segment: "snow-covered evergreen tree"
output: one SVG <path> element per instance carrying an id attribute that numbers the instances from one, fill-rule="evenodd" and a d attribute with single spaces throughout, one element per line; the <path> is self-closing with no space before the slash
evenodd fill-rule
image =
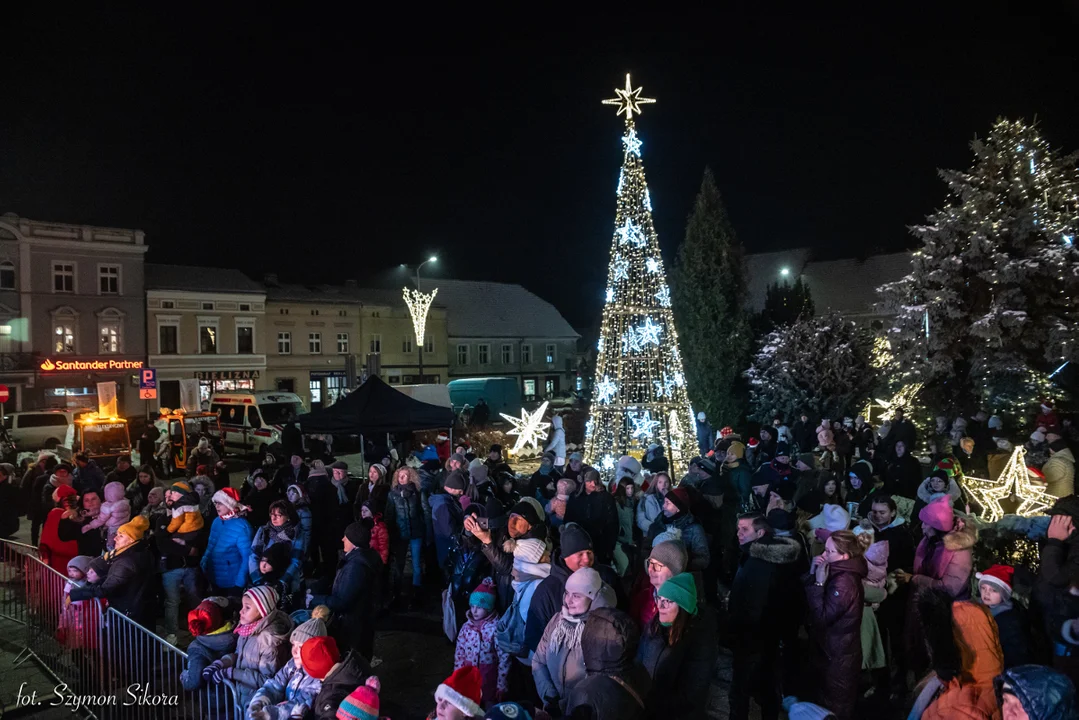
<path id="1" fill-rule="evenodd" d="M 870 367 L 873 339 L 869 332 L 833 313 L 818 317 L 802 317 L 790 325 L 777 328 L 766 336 L 747 373 L 750 386 L 751 411 L 754 418 L 763 422 L 770 420 L 779 411 L 786 417 L 795 417 L 805 409 L 812 416 L 838 418 L 857 415 L 865 406 L 875 388 L 877 375 Z"/>
<path id="2" fill-rule="evenodd" d="M 974 165 L 968 172 L 943 170 L 939 174 L 949 187 L 948 204 L 911 230 L 923 243 L 914 256 L 910 276 L 880 288 L 884 308 L 897 314 L 893 324 L 884 331 L 892 352 L 891 377 L 900 384 L 922 382 L 926 385 L 919 398 L 931 412 L 970 412 L 978 408 L 1015 416 L 1029 411 L 1039 397 L 1052 393 L 1047 376 L 1056 367 L 1074 358 L 1079 315 L 1079 255 L 1073 241 L 1079 225 L 1079 179 L 1074 156 L 1064 157 L 1045 142 L 1034 126 L 998 119 L 986 139 L 973 141 Z"/>

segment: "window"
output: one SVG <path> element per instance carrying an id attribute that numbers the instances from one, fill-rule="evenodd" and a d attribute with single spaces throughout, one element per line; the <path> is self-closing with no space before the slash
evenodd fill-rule
<path id="1" fill-rule="evenodd" d="M 159 306 L 163 309 L 175 309 L 175 302 L 171 300 L 162 300 Z"/>
<path id="2" fill-rule="evenodd" d="M 54 353 L 73 353 L 77 352 L 76 343 L 76 336 L 77 318 L 71 308 L 64 308 L 54 314 L 53 322 L 54 326 Z"/>
<path id="3" fill-rule="evenodd" d="M 75 293 L 75 264 L 72 262 L 53 262 L 54 293 Z"/>
<path id="4" fill-rule="evenodd" d="M 310 311 L 310 315 L 314 316 L 318 316 L 319 314 L 319 310 L 317 309 L 313 309 Z"/>
<path id="5" fill-rule="evenodd" d="M 338 354 L 349 354 L 349 337 L 348 333 L 337 333 L 337 350 Z"/>
<path id="6" fill-rule="evenodd" d="M 283 355 L 287 355 L 291 354 L 291 332 L 278 332 L 277 340 L 278 350 L 278 354 Z"/>
<path id="7" fill-rule="evenodd" d="M 469 365 L 469 346 L 466 344 L 457 344 L 457 361 L 458 365 L 466 366 Z"/>
<path id="8" fill-rule="evenodd" d="M 178 324 L 161 324 L 159 320 L 158 332 L 159 336 L 158 354 L 178 354 L 179 350 L 178 336 L 179 330 Z"/>
<path id="9" fill-rule="evenodd" d="M 199 354 L 217 354 L 219 337 L 218 328 L 218 320 L 215 318 L 198 318 Z"/>
<path id="10" fill-rule="evenodd" d="M 108 309 L 99 314 L 99 330 L 100 350 L 101 354 L 115 354 L 123 352 L 122 335 L 122 314 L 114 309 Z"/>
<path id="11" fill-rule="evenodd" d="M 99 282 L 99 294 L 120 294 L 120 274 L 121 270 L 119 265 L 110 265 L 98 264 Z"/>
<path id="12" fill-rule="evenodd" d="M 203 302 L 201 305 L 202 310 L 215 310 L 215 302 Z"/>
<path id="13" fill-rule="evenodd" d="M 322 400 L 321 387 L 321 379 L 311 379 L 309 382 L 309 388 L 312 404 L 321 404 Z"/>
<path id="14" fill-rule="evenodd" d="M 339 316 L 342 317 L 347 317 L 347 311 L 345 310 L 339 310 Z"/>
<path id="15" fill-rule="evenodd" d="M 513 364 L 513 348 L 512 344 L 501 344 L 501 360 L 503 364 Z"/>
<path id="16" fill-rule="evenodd" d="M 309 354 L 322 354 L 321 339 L 321 333 L 309 333 Z"/>
<path id="17" fill-rule="evenodd" d="M 405 337 L 402 342 L 402 353 L 409 354 L 413 352 L 413 341 L 411 337 Z"/>
<path id="18" fill-rule="evenodd" d="M 237 335 L 237 354 L 254 354 L 254 324 L 252 320 L 249 324 L 238 319 L 236 331 Z"/>
<path id="19" fill-rule="evenodd" d="M 546 346 L 546 363 L 551 364 L 555 363 L 556 359 L 556 345 L 552 343 L 548 343 Z"/>
<path id="20" fill-rule="evenodd" d="M 381 353 L 381 334 L 375 334 L 371 336 L 369 344 L 369 353 Z"/>
<path id="21" fill-rule="evenodd" d="M 522 344 L 520 352 L 521 354 L 521 363 L 526 365 L 532 363 L 532 344 Z"/>
<path id="22" fill-rule="evenodd" d="M 425 337 L 424 348 L 424 352 L 430 353 L 434 353 L 434 344 L 433 337 L 429 335 Z"/>
<path id="23" fill-rule="evenodd" d="M 478 345 L 478 363 L 481 365 L 486 365 L 490 364 L 490 351 L 491 347 L 490 344 L 483 343 Z"/>
<path id="24" fill-rule="evenodd" d="M 524 395 L 526 400 L 532 400 L 535 398 L 536 390 L 536 379 L 526 379 L 523 381 Z"/>
<path id="25" fill-rule="evenodd" d="M 556 384 L 554 380 L 549 379 L 545 381 L 545 394 L 549 395 L 553 394 L 556 390 Z"/>
<path id="26" fill-rule="evenodd" d="M 0 262 L 0 289 L 7 290 L 12 290 L 16 289 L 15 284 L 15 264 L 9 261 Z"/>
<path id="27" fill-rule="evenodd" d="M 239 306 L 239 310 L 242 312 L 249 312 L 251 309 L 251 304 L 249 303 L 240 303 Z"/>
<path id="28" fill-rule="evenodd" d="M 279 308 L 279 314 L 284 315 L 288 315 L 289 313 L 289 309 L 285 308 L 281 308 L 280 310 Z"/>

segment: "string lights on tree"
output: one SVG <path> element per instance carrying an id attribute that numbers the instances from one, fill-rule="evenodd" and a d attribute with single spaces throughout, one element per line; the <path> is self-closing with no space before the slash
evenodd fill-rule
<path id="1" fill-rule="evenodd" d="M 627 73 L 625 88 L 615 90 L 617 97 L 602 103 L 617 106 L 617 114 L 626 118 L 622 140 L 623 160 L 617 188 L 616 209 L 607 285 L 596 365 L 596 377 L 601 379 L 594 384 L 590 419 L 586 425 L 585 452 L 586 460 L 603 471 L 612 471 L 620 454 L 642 455 L 650 443 L 659 441 L 667 448 L 672 473 L 684 472 L 692 442 L 685 430 L 693 425 L 667 283 L 652 217 L 652 206 L 641 158 L 643 144 L 633 121 L 643 106 L 656 100 L 641 96 L 641 88 L 634 88 Z"/>

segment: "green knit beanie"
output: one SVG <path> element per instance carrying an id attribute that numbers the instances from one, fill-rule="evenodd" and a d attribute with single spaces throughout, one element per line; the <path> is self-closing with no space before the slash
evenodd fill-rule
<path id="1" fill-rule="evenodd" d="M 689 573 L 682 573 L 667 580 L 659 589 L 658 596 L 674 602 L 683 610 L 692 615 L 696 615 L 698 611 L 697 606 L 697 590 L 693 576 Z"/>

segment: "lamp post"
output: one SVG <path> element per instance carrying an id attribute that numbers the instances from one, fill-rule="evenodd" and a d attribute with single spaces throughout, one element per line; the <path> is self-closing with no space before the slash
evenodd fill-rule
<path id="1" fill-rule="evenodd" d="M 425 339 L 425 324 L 427 315 L 434 298 L 437 293 L 437 288 L 427 295 L 421 292 L 420 277 L 420 269 L 427 263 L 437 262 L 437 256 L 433 255 L 416 267 L 416 288 L 413 292 L 408 288 L 404 288 L 404 298 L 412 319 L 418 347 L 419 384 L 424 383 L 423 366 L 423 354 Z"/>

